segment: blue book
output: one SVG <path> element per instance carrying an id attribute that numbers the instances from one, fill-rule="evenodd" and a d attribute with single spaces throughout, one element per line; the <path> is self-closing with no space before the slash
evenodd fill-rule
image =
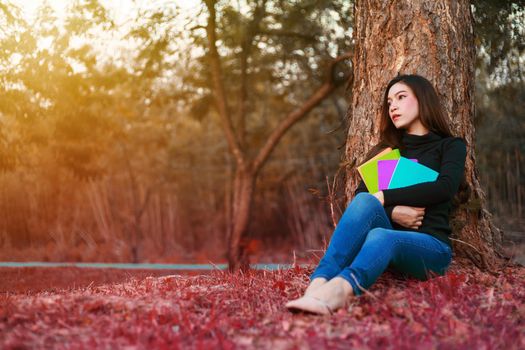
<path id="1" fill-rule="evenodd" d="M 398 161 L 387 189 L 400 188 L 405 187 L 425 182 L 433 182 L 439 177 L 439 173 L 421 164 L 404 157 L 400 157 Z"/>

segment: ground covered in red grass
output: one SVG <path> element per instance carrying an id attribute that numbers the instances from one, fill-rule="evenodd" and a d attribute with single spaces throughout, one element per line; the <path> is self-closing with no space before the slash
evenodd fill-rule
<path id="1" fill-rule="evenodd" d="M 299 296 L 306 286 L 310 270 L 301 268 L 271 272 L 257 271 L 233 275 L 218 270 L 204 276 L 177 275 L 144 277 L 144 271 L 120 280 L 104 276 L 108 271 L 101 271 L 103 284 L 94 273 L 77 284 L 71 282 L 47 290 L 43 283 L 35 290 L 19 288 L 16 292 L 4 283 L 0 298 L 0 349 L 49 348 L 88 349 L 95 348 L 137 348 L 141 349 L 214 348 L 236 349 L 251 348 L 291 349 L 298 348 L 396 348 L 525 349 L 525 268 L 507 267 L 494 276 L 456 263 L 447 275 L 423 282 L 403 279 L 387 271 L 371 289 L 369 294 L 352 300 L 348 307 L 332 316 L 318 316 L 289 313 L 283 306 L 287 300 Z M 39 279 L 37 268 L 33 278 Z"/>
<path id="2" fill-rule="evenodd" d="M 132 278 L 141 280 L 147 277 L 153 277 L 180 273 L 180 271 L 160 270 L 150 270 L 132 269 L 134 270 L 104 268 L 106 269 L 90 268 L 66 267 L 26 267 L 20 268 L 4 267 L 0 269 L 0 293 L 21 294 L 19 293 L 32 294 L 42 291 L 53 292 L 57 292 L 63 289 L 68 289 L 72 290 L 82 288 L 107 284 L 121 283 L 132 280 Z M 198 271 L 186 271 L 183 275 L 195 275 L 199 273 Z"/>

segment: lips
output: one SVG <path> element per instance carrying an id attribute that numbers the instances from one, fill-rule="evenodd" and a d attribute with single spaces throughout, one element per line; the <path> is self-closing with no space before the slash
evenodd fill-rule
<path id="1" fill-rule="evenodd" d="M 392 120 L 394 121 L 396 120 L 401 116 L 399 114 L 395 114 L 392 116 Z"/>

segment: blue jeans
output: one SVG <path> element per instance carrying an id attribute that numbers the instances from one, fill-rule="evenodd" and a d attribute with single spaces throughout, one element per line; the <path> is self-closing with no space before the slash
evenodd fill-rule
<path id="1" fill-rule="evenodd" d="M 326 252 L 315 271 L 310 278 L 324 277 L 329 280 L 335 277 L 342 277 L 351 284 L 355 295 L 363 294 L 361 288 L 368 289 L 386 269 L 390 265 L 395 269 L 418 279 L 424 280 L 428 278 L 430 272 L 441 275 L 445 273 L 451 261 L 452 253 L 449 245 L 426 233 L 411 231 L 394 230 L 379 200 L 369 193 L 359 193 L 349 204 L 339 222 L 333 234 Z"/>

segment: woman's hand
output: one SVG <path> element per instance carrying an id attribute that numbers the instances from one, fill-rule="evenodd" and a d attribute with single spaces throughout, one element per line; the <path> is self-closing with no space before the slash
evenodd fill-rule
<path id="1" fill-rule="evenodd" d="M 392 214 L 392 220 L 402 226 L 408 228 L 417 230 L 422 224 L 423 219 L 425 212 L 425 208 L 398 205 L 393 208 Z"/>

